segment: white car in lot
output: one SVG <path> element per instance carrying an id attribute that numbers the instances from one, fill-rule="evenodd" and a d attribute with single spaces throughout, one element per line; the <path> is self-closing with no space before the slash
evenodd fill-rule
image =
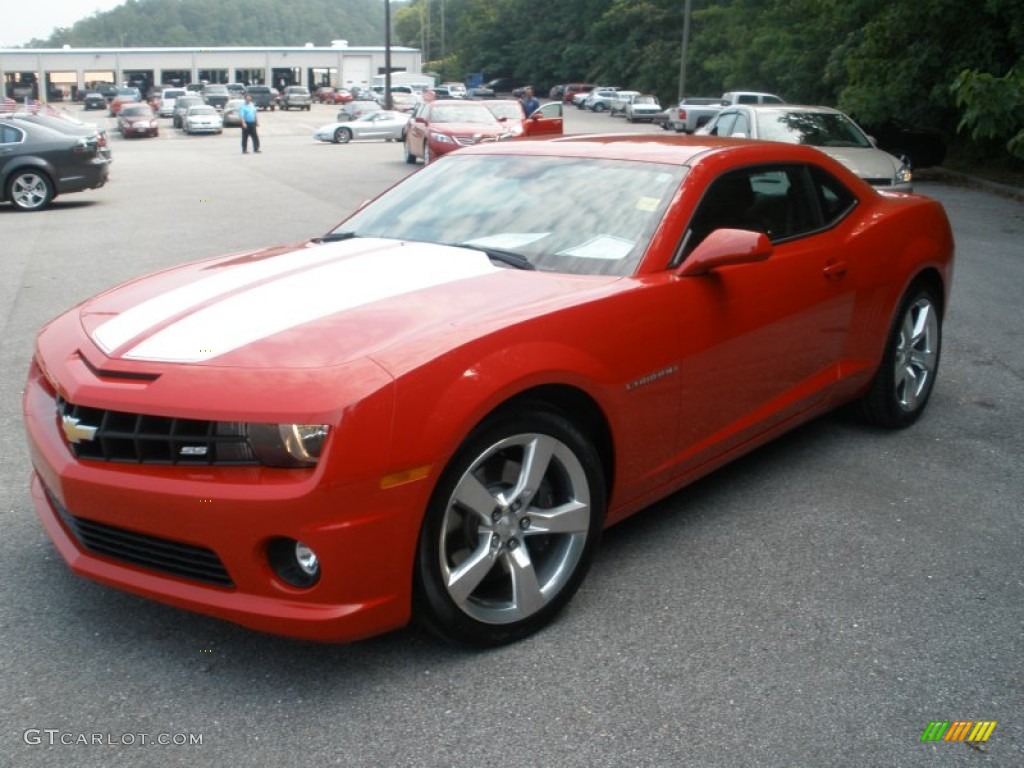
<path id="1" fill-rule="evenodd" d="M 603 101 L 611 117 L 617 114 L 624 114 L 626 106 L 635 98 L 641 95 L 639 91 L 631 90 L 619 90 L 611 97 Z"/>
<path id="2" fill-rule="evenodd" d="M 183 120 L 183 128 L 186 134 L 205 133 L 221 134 L 223 130 L 223 120 L 221 115 L 215 107 L 208 105 L 197 105 L 189 108 Z"/>
<path id="3" fill-rule="evenodd" d="M 166 88 L 161 93 L 160 104 L 158 112 L 160 117 L 170 117 L 173 115 L 176 99 L 188 93 L 182 88 Z"/>
<path id="4" fill-rule="evenodd" d="M 366 113 L 351 121 L 329 123 L 319 128 L 313 133 L 313 138 L 320 141 L 336 143 L 347 143 L 353 140 L 370 139 L 390 141 L 401 141 L 404 137 L 404 132 L 409 120 L 409 115 L 401 112 L 385 110 Z"/>
<path id="5" fill-rule="evenodd" d="M 738 105 L 724 108 L 709 122 L 697 131 L 697 135 L 708 135 L 754 139 L 812 146 L 831 156 L 874 187 L 904 192 L 912 192 L 912 170 L 904 161 L 878 148 L 874 141 L 851 118 L 839 111 L 828 107 L 766 104 Z"/>
<path id="6" fill-rule="evenodd" d="M 631 123 L 642 122 L 653 122 L 655 118 L 661 111 L 661 107 L 656 97 L 651 95 L 638 95 L 630 100 L 624 109 L 624 114 L 627 121 Z"/>
<path id="7" fill-rule="evenodd" d="M 596 88 L 588 94 L 578 106 L 591 111 L 599 112 L 608 110 L 611 100 L 615 98 L 619 89 L 610 87 L 606 88 Z"/>

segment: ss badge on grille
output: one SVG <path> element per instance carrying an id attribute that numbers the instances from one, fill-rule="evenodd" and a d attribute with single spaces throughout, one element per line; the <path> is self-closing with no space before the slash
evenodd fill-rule
<path id="1" fill-rule="evenodd" d="M 68 441 L 73 444 L 77 444 L 83 441 L 89 441 L 93 440 L 98 428 L 81 424 L 79 418 L 68 415 L 62 415 L 62 428 Z"/>

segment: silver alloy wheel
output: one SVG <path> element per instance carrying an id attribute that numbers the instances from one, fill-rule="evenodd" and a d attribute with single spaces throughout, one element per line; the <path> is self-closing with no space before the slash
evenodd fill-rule
<path id="1" fill-rule="evenodd" d="M 930 392 L 938 361 L 939 323 L 937 310 L 927 296 L 922 296 L 908 307 L 902 319 L 894 361 L 894 380 L 896 400 L 904 411 L 911 412 L 919 407 L 923 398 Z"/>
<path id="2" fill-rule="evenodd" d="M 12 180 L 10 186 L 10 197 L 12 201 L 19 209 L 29 211 L 44 207 L 50 201 L 50 188 L 48 180 L 40 174 L 32 172 L 23 172 L 16 175 Z"/>
<path id="3" fill-rule="evenodd" d="M 576 572 L 586 546 L 592 511 L 587 473 L 576 455 L 564 442 L 543 433 L 512 434 L 491 446 L 476 458 L 456 483 L 443 516 L 437 546 L 443 586 L 458 609 L 477 621 L 496 626 L 525 620 L 538 613 L 559 594 Z"/>

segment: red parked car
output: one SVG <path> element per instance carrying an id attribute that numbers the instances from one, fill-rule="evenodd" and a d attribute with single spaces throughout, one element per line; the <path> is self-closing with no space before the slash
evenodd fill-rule
<path id="1" fill-rule="evenodd" d="M 412 164 L 422 157 L 424 164 L 429 164 L 433 159 L 463 146 L 469 146 L 485 141 L 493 141 L 504 135 L 513 136 L 511 129 L 497 119 L 482 102 L 460 100 L 437 100 L 417 103 L 413 110 L 404 143 L 406 162 Z"/>
<path id="2" fill-rule="evenodd" d="M 571 599 L 592 561 L 602 530 L 797 425 L 849 402 L 876 426 L 906 428 L 924 413 L 938 373 L 943 318 L 951 288 L 954 243 L 946 214 L 934 199 L 876 190 L 814 147 L 733 139 L 649 134 L 484 143 L 462 149 L 420 170 L 311 242 L 186 264 L 102 293 L 47 324 L 38 337 L 22 402 L 33 468 L 32 493 L 39 519 L 72 571 L 105 584 L 264 631 L 320 640 L 351 640 L 403 626 L 412 616 L 447 639 L 484 646 L 514 641 L 542 627 Z"/>
<path id="3" fill-rule="evenodd" d="M 129 95 L 117 95 L 109 102 L 109 116 L 116 117 L 124 105 L 129 104 L 140 103 L 140 101 L 137 97 Z"/>
<path id="4" fill-rule="evenodd" d="M 336 89 L 332 87 L 319 87 L 314 94 L 314 100 L 319 103 L 332 104 L 344 104 L 354 100 L 352 95 L 347 89 Z"/>
<path id="5" fill-rule="evenodd" d="M 564 130 L 561 102 L 549 102 L 543 105 L 527 118 L 520 100 L 489 100 L 482 102 L 500 122 L 504 123 L 515 136 L 562 135 Z"/>
<path id="6" fill-rule="evenodd" d="M 125 104 L 118 112 L 117 127 L 122 136 L 126 138 L 133 137 L 156 137 L 159 133 L 159 122 L 156 114 L 150 105 L 145 103 L 136 103 L 132 104 Z"/>

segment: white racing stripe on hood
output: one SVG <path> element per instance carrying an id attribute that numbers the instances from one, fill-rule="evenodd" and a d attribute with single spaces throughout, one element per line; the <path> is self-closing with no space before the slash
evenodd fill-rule
<path id="1" fill-rule="evenodd" d="M 429 288 L 498 271 L 483 254 L 464 252 L 452 259 L 451 252 L 442 247 L 418 245 L 387 252 L 377 251 L 321 265 L 237 292 L 187 315 L 143 340 L 124 354 L 127 359 L 173 362 L 199 362 L 219 356 L 264 338 L 335 313 Z M 141 329 L 136 328 L 130 339 L 139 335 Z M 238 281 L 232 281 L 232 289 L 237 291 Z M 430 253 L 436 249 L 444 253 Z"/>
<path id="2" fill-rule="evenodd" d="M 290 271 L 315 266 L 339 257 L 339 244 L 326 244 L 317 248 L 302 248 L 293 252 L 246 264 L 215 268 L 210 276 L 159 295 L 125 311 L 96 328 L 93 333 L 93 339 L 108 355 L 137 336 L 174 317 L 221 295 Z"/>

